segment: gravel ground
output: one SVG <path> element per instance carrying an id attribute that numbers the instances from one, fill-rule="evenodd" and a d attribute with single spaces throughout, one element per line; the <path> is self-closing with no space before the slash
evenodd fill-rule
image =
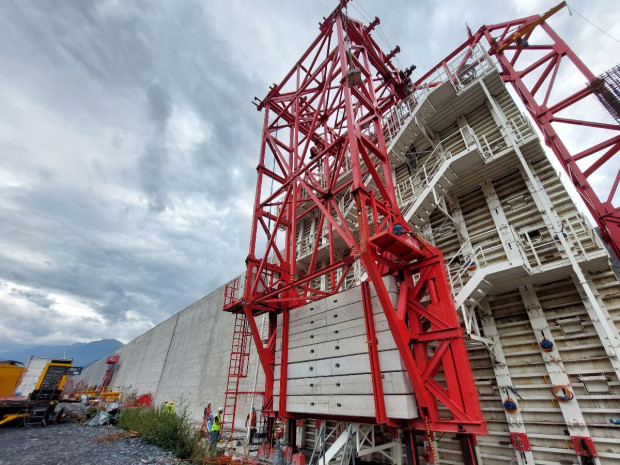
<path id="1" fill-rule="evenodd" d="M 94 439 L 122 431 L 113 427 L 89 427 L 74 423 L 64 423 L 45 427 L 22 427 L 0 428 L 0 465 L 105 465 L 180 464 L 171 453 L 144 442 L 139 438 L 126 438 L 111 442 L 98 442 Z"/>

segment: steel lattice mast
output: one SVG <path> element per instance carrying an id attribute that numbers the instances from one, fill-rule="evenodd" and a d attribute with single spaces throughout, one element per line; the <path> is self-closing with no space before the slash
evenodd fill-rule
<path id="1" fill-rule="evenodd" d="M 370 36 L 379 19 L 367 26 L 343 14 L 347 1 L 343 2 L 321 25 L 320 34 L 280 84 L 274 86 L 257 107 L 265 113 L 249 254 L 243 300 L 226 302 L 224 309 L 246 315 L 266 378 L 264 411 L 286 418 L 294 417 L 286 411 L 286 376 L 289 311 L 342 290 L 343 282 L 357 260 L 375 289 L 416 396 L 421 418 L 405 422 L 387 418 L 380 388 L 374 390 L 377 422 L 405 428 L 427 429 L 480 435 L 486 431 L 441 252 L 427 243 L 407 226 L 397 204 L 384 133 L 384 128 L 407 94 L 411 83 L 390 62 L 397 50 L 385 55 Z M 273 405 L 274 362 L 277 316 L 282 312 L 282 361 L 279 405 Z M 309 244 L 302 244 L 302 234 L 297 228 L 309 215 L 318 215 L 318 230 Z M 398 309 L 394 309 L 383 280 L 386 275 L 396 276 L 399 282 Z M 261 339 L 255 318 L 266 312 L 269 316 L 269 334 L 265 345 Z M 297 261 L 298 249 L 303 246 L 312 248 L 311 258 L 303 263 Z M 368 292 L 366 283 L 361 289 L 366 304 Z"/>

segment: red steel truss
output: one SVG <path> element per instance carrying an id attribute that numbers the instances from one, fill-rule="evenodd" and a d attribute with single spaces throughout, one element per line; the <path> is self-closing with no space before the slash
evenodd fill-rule
<path id="1" fill-rule="evenodd" d="M 620 181 L 620 124 L 613 124 L 601 117 L 590 120 L 582 115 L 584 104 L 597 104 L 586 99 L 591 95 L 601 100 L 616 121 L 620 121 L 620 103 L 617 93 L 611 92 L 604 79 L 595 76 L 544 20 L 565 6 L 563 2 L 547 13 L 480 28 L 477 32 L 470 34 L 468 40 L 416 82 L 415 87 L 428 84 L 428 78 L 439 69 L 446 70 L 453 81 L 469 65 L 468 61 L 473 47 L 484 39 L 488 42 L 489 55 L 495 56 L 500 67 L 503 80 L 512 85 L 541 131 L 547 146 L 551 148 L 591 213 L 600 229 L 602 238 L 620 259 L 620 211 L 618 189 Z M 559 137 L 558 132 L 567 127 L 579 127 L 581 131 L 580 143 L 585 143 L 587 147 L 579 146 Z M 570 72 L 572 81 L 581 83 L 578 88 L 572 88 L 568 94 L 565 89 L 569 84 L 566 79 L 558 79 L 561 65 L 564 72 Z M 589 180 L 595 175 L 612 177 L 611 187 L 608 192 L 599 181 L 596 185 Z M 446 63 L 465 52 L 459 66 L 450 70 Z"/>
<path id="2" fill-rule="evenodd" d="M 468 434 L 485 434 L 486 430 L 479 403 L 441 252 L 423 241 L 404 220 L 397 204 L 383 129 L 411 89 L 407 75 L 394 67 L 391 60 L 398 50 L 385 54 L 370 36 L 379 19 L 367 26 L 345 15 L 346 0 L 342 0 L 339 7 L 320 25 L 320 34 L 280 84 L 272 86 L 266 98 L 255 103 L 264 113 L 264 127 L 258 168 L 258 177 L 243 300 L 226 299 L 224 310 L 245 314 L 266 376 L 264 412 L 286 418 L 296 417 L 286 411 L 289 310 L 339 292 L 358 260 L 375 289 L 414 390 L 420 414 L 420 419 L 404 422 L 387 418 L 379 385 L 378 360 L 370 347 L 377 422 L 406 428 L 427 429 Z M 274 369 L 277 316 L 282 313 L 280 404 L 273 405 Z M 395 276 L 399 283 L 398 307 L 394 309 L 382 277 L 388 275 Z M 269 314 L 269 333 L 266 344 L 261 339 L 255 317 L 265 313 Z M 298 230 L 308 218 L 318 218 L 318 227 L 310 235 Z M 367 321 L 369 341 L 375 340 L 374 327 Z M 366 284 L 362 288 L 365 306 L 369 304 L 368 289 Z"/>

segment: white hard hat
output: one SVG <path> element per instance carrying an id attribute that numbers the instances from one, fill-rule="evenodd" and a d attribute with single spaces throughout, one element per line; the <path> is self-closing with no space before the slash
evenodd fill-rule
<path id="1" fill-rule="evenodd" d="M 223 407 L 219 407 L 218 410 L 218 412 L 222 412 L 223 411 Z"/>

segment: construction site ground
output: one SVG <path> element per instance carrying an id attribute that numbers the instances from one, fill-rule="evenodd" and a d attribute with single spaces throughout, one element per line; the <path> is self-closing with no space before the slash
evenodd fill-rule
<path id="1" fill-rule="evenodd" d="M 172 454 L 143 441 L 138 437 L 129 437 L 119 438 L 124 432 L 112 426 L 90 427 L 71 422 L 43 427 L 0 427 L 0 465 L 54 465 L 69 464 L 92 465 L 128 465 L 151 464 L 175 464 L 180 462 Z"/>

